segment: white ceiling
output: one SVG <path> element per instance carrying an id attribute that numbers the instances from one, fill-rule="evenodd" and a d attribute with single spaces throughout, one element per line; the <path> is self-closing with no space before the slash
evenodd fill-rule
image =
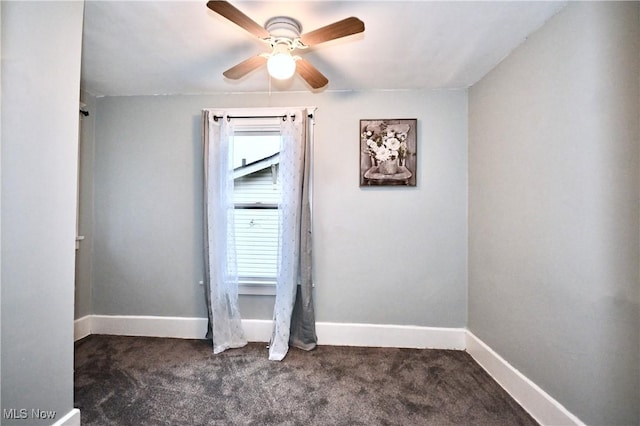
<path id="1" fill-rule="evenodd" d="M 302 23 L 304 33 L 350 16 L 356 16 L 365 22 L 365 32 L 322 44 L 298 53 L 311 62 L 330 80 L 324 90 L 360 90 L 465 88 L 474 84 L 552 16 L 565 6 L 565 1 L 458 2 L 454 1 L 230 1 L 233 5 L 260 24 L 277 15 L 292 16 Z M 205 1 L 85 1 L 82 70 L 82 89 L 98 96 L 173 94 L 203 94 L 229 92 L 308 91 L 306 83 L 298 76 L 286 82 L 271 81 L 264 67 L 237 81 L 225 79 L 221 72 L 249 57 L 269 50 L 268 46 L 239 27 L 208 9 Z"/>

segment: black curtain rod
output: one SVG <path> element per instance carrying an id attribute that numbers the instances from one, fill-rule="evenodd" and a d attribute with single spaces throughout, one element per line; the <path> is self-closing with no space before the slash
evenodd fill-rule
<path id="1" fill-rule="evenodd" d="M 272 118 L 281 118 L 284 122 L 288 117 L 285 113 L 285 115 L 260 116 L 227 116 L 227 120 L 236 119 L 249 119 L 253 118 L 257 119 Z M 215 116 L 213 117 L 214 121 L 218 121 L 220 119 L 224 118 L 224 116 Z M 308 118 L 313 119 L 313 114 L 308 114 Z M 291 120 L 295 120 L 295 115 L 293 115 Z"/>

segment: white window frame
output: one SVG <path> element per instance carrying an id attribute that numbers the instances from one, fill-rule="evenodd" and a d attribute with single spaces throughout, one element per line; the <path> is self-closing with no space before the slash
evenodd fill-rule
<path id="1" fill-rule="evenodd" d="M 276 294 L 276 278 L 272 279 L 251 277 L 244 277 L 238 276 L 238 295 L 265 295 L 272 296 Z M 260 133 L 280 133 L 280 122 L 281 118 L 278 117 L 274 118 L 252 118 L 247 120 L 241 119 L 233 119 L 238 121 L 234 127 L 234 133 L 249 133 L 253 132 Z"/>

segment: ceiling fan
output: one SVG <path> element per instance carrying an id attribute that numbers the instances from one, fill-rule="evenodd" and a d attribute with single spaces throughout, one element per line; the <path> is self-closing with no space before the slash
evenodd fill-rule
<path id="1" fill-rule="evenodd" d="M 297 49 L 304 49 L 324 42 L 359 33 L 364 32 L 364 23 L 356 17 L 351 17 L 341 20 L 307 33 L 301 34 L 301 24 L 295 19 L 285 16 L 277 16 L 269 19 L 263 27 L 258 24 L 238 9 L 226 1 L 218 0 L 212 0 L 207 3 L 208 8 L 241 27 L 271 46 L 271 52 L 257 55 L 249 58 L 223 72 L 224 76 L 230 79 L 239 79 L 254 70 L 266 64 L 270 75 L 275 78 L 284 80 L 290 78 L 296 72 L 314 89 L 319 89 L 327 85 L 329 80 L 308 61 L 291 53 Z"/>

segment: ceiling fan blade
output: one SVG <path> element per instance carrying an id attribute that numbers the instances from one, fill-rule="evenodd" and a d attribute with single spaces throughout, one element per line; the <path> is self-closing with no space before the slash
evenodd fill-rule
<path id="1" fill-rule="evenodd" d="M 222 73 L 224 76 L 230 79 L 236 80 L 241 78 L 252 71 L 266 64 L 267 60 L 264 56 L 258 55 L 249 58 L 243 61 L 231 68 Z"/>
<path id="2" fill-rule="evenodd" d="M 364 23 L 356 17 L 350 17 L 345 19 L 307 33 L 300 36 L 301 42 L 306 45 L 309 46 L 321 43 L 335 39 L 358 33 L 363 32 L 365 28 Z"/>
<path id="3" fill-rule="evenodd" d="M 304 59 L 301 58 L 296 61 L 296 72 L 314 89 L 320 89 L 328 84 L 328 79 L 310 63 Z"/>
<path id="4" fill-rule="evenodd" d="M 217 0 L 212 0 L 207 2 L 207 7 L 213 11 L 233 22 L 258 38 L 269 38 L 270 36 L 269 32 L 227 1 Z"/>

